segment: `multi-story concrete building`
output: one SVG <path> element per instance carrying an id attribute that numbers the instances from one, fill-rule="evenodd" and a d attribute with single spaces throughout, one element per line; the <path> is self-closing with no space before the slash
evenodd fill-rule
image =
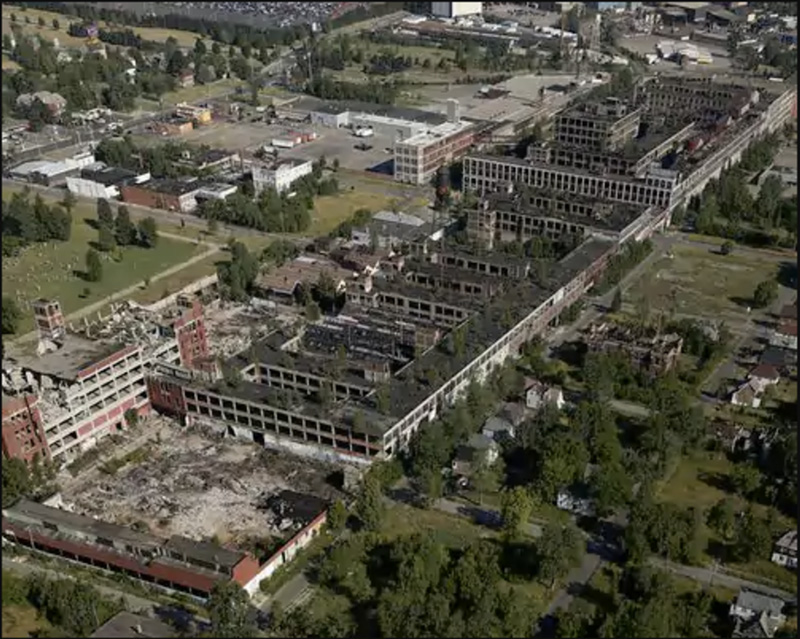
<path id="1" fill-rule="evenodd" d="M 742 153 L 753 141 L 779 129 L 791 118 L 796 117 L 796 90 L 791 88 L 778 95 L 762 93 L 735 117 L 729 114 L 722 124 L 717 120 L 712 124 L 699 116 L 694 122 L 676 121 L 672 124 L 652 126 L 620 152 L 602 154 L 594 150 L 578 147 L 570 148 L 555 144 L 534 146 L 526 159 L 470 154 L 464 160 L 464 187 L 482 193 L 497 191 L 512 182 L 610 201 L 668 208 L 673 208 L 701 191 L 710 179 L 719 177 L 721 171 L 739 161 Z M 644 105 L 642 118 L 659 120 L 659 113 L 651 114 L 644 98 L 637 99 Z M 646 93 L 653 86 L 657 92 L 662 86 L 645 83 L 639 90 Z M 739 87 L 720 90 L 738 96 Z M 718 84 L 702 84 L 713 93 Z M 698 135 L 704 143 L 698 147 L 695 143 Z M 686 107 L 686 113 L 691 117 L 691 107 Z M 710 107 L 717 103 L 709 98 Z"/>
<path id="2" fill-rule="evenodd" d="M 433 16 L 448 18 L 454 18 L 473 15 L 478 15 L 482 14 L 483 2 L 430 2 L 430 12 Z"/>
<path id="3" fill-rule="evenodd" d="M 474 141 L 474 126 L 470 123 L 456 120 L 433 127 L 427 131 L 395 143 L 394 152 L 394 177 L 396 181 L 420 185 L 428 184 L 439 169 L 466 154 Z"/>
<path id="4" fill-rule="evenodd" d="M 232 436 L 244 437 L 262 445 L 281 445 L 300 453 L 359 462 L 390 457 L 406 446 L 412 433 L 465 391 L 471 379 L 480 380 L 556 319 L 559 313 L 580 298 L 600 274 L 617 244 L 592 238 L 558 264 L 557 275 L 539 285 L 524 277 L 528 267 L 509 258 L 505 266 L 498 263 L 499 257 L 437 249 L 406 262 L 403 271 L 346 283 L 347 305 L 337 319 L 325 318 L 294 334 L 273 333 L 227 363 L 241 372 L 242 380 L 235 387 L 207 381 L 169 366 L 157 367 L 151 384 L 159 386 L 165 409 L 191 423 L 201 423 Z M 452 355 L 432 346 L 431 339 L 454 328 L 463 332 L 466 347 Z"/>
<path id="5" fill-rule="evenodd" d="M 17 458 L 29 463 L 37 456 L 42 460 L 49 459 L 49 452 L 42 424 L 41 415 L 37 405 L 39 401 L 35 395 L 24 393 L 15 397 L 8 396 L 3 392 L 2 401 L 2 445 L 3 455 L 5 459 Z"/>
<path id="6" fill-rule="evenodd" d="M 313 162 L 309 160 L 291 159 L 286 158 L 267 165 L 254 165 L 252 169 L 254 188 L 257 195 L 267 188 L 274 188 L 280 193 L 289 189 L 293 183 L 303 177 L 311 174 L 313 170 Z"/>
<path id="7" fill-rule="evenodd" d="M 631 108 L 619 98 L 608 98 L 603 102 L 580 103 L 566 109 L 556 116 L 554 126 L 554 137 L 559 144 L 583 147 L 605 152 L 618 150 L 637 136 L 641 122 L 642 109 Z"/>
<path id="8" fill-rule="evenodd" d="M 759 93 L 743 86 L 719 83 L 710 78 L 698 78 L 666 76 L 658 76 L 646 80 L 636 88 L 634 100 L 650 115 L 679 119 L 690 118 L 695 121 L 705 123 L 714 123 L 724 116 L 741 117 L 755 104 L 759 101 Z"/>
<path id="9" fill-rule="evenodd" d="M 165 318 L 152 317 L 145 313 L 137 315 L 119 314 L 121 318 L 98 327 L 91 325 L 82 334 L 52 328 L 41 329 L 43 353 L 36 356 L 9 361 L 3 372 L 3 388 L 5 393 L 20 397 L 32 394 L 38 396 L 38 409 L 49 455 L 59 463 L 67 461 L 96 444 L 100 439 L 126 428 L 126 412 L 133 410 L 139 415 L 149 414 L 150 406 L 145 376 L 155 360 L 191 368 L 208 355 L 202 308 L 195 302 Z M 53 302 L 42 300 L 40 306 L 44 308 L 58 307 Z"/>
<path id="10" fill-rule="evenodd" d="M 554 241 L 567 235 L 582 239 L 591 236 L 597 236 L 621 243 L 633 239 L 641 240 L 650 233 L 654 220 L 664 210 L 655 206 L 640 206 L 610 202 L 582 196 L 573 196 L 522 186 L 515 191 L 490 194 L 476 207 L 467 212 L 467 233 L 470 238 L 478 241 L 489 250 L 493 250 L 495 241 L 503 242 L 526 241 L 537 236 L 544 236 Z"/>

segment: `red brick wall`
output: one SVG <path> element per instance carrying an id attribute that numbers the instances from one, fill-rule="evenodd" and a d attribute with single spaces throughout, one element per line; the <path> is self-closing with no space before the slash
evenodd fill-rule
<path id="1" fill-rule="evenodd" d="M 181 365 L 187 368 L 193 368 L 194 360 L 207 358 L 209 354 L 208 342 L 203 313 L 203 306 L 196 300 L 192 305 L 175 324 L 175 329 L 179 348 Z"/>
<path id="2" fill-rule="evenodd" d="M 257 559 L 247 554 L 240 562 L 233 567 L 232 574 L 233 579 L 240 585 L 244 586 L 248 583 L 258 574 L 260 567 Z"/>
<path id="3" fill-rule="evenodd" d="M 40 413 L 36 403 L 37 399 L 33 394 L 20 397 L 13 398 L 3 406 L 2 429 L 2 450 L 5 458 L 17 458 L 29 463 L 38 454 L 42 460 L 49 459 L 50 453 L 43 427 Z"/>
<path id="4" fill-rule="evenodd" d="M 180 210 L 180 202 L 178 197 L 174 195 L 159 193 L 133 185 L 121 186 L 120 193 L 121 199 L 126 202 L 138 205 L 152 208 Z"/>
<path id="5" fill-rule="evenodd" d="M 151 405 L 160 412 L 169 414 L 182 416 L 186 414 L 186 406 L 182 386 L 175 382 L 153 377 L 147 377 L 147 389 Z"/>

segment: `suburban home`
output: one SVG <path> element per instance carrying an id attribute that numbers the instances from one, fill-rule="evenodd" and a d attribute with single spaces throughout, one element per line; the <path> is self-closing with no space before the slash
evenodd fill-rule
<path id="1" fill-rule="evenodd" d="M 761 637 L 772 638 L 776 632 L 786 621 L 786 616 L 782 613 L 785 603 L 782 599 L 748 589 L 742 589 L 739 593 L 735 602 L 731 605 L 729 614 L 735 624 L 734 637 Z"/>
<path id="2" fill-rule="evenodd" d="M 506 437 L 513 439 L 515 435 L 515 427 L 511 422 L 503 417 L 496 415 L 487 419 L 483 426 L 482 433 L 484 436 L 496 442 L 499 442 Z"/>
<path id="3" fill-rule="evenodd" d="M 764 388 L 771 385 L 776 385 L 780 380 L 780 374 L 776 367 L 766 364 L 760 364 L 753 368 L 748 375 L 748 380 L 753 380 L 755 381 Z"/>
<path id="4" fill-rule="evenodd" d="M 763 392 L 763 388 L 759 382 L 751 379 L 745 382 L 736 389 L 731 395 L 730 401 L 732 405 L 754 408 L 759 408 L 761 405 L 761 396 Z"/>
<path id="5" fill-rule="evenodd" d="M 500 453 L 500 448 L 497 443 L 482 433 L 477 433 L 470 438 L 467 443 L 458 447 L 455 458 L 452 464 L 452 468 L 455 474 L 461 476 L 468 477 L 474 473 L 482 464 L 491 465 L 497 461 Z"/>
<path id="6" fill-rule="evenodd" d="M 784 374 L 796 369 L 797 361 L 797 357 L 796 352 L 786 348 L 774 346 L 768 346 L 761 354 L 759 361 L 762 364 L 767 364 L 774 367 Z"/>
<path id="7" fill-rule="evenodd" d="M 786 348 L 796 351 L 798 347 L 797 332 L 797 319 L 781 319 L 772 334 L 769 341 L 770 345 Z"/>
<path id="8" fill-rule="evenodd" d="M 548 404 L 554 404 L 560 411 L 565 404 L 562 390 L 557 387 L 550 387 L 536 380 L 526 379 L 525 388 L 525 392 L 526 406 L 530 409 L 535 410 L 539 410 Z"/>
<path id="9" fill-rule="evenodd" d="M 793 530 L 786 533 L 778 539 L 774 546 L 771 558 L 773 563 L 793 569 L 797 569 L 797 531 Z"/>

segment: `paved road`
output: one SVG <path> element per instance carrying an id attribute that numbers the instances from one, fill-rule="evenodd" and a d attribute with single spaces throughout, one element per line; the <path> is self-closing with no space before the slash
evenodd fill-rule
<path id="1" fill-rule="evenodd" d="M 433 504 L 433 508 L 452 515 L 469 518 L 477 523 L 493 527 L 501 525 L 502 519 L 501 514 L 497 511 L 493 509 L 480 506 L 464 504 L 444 498 L 436 500 Z M 538 537 L 542 535 L 542 527 L 538 524 L 530 522 L 524 526 L 523 532 L 533 537 Z"/>
<path id="2" fill-rule="evenodd" d="M 687 566 L 670 562 L 666 562 L 662 559 L 654 557 L 650 559 L 651 565 L 701 582 L 718 584 L 736 590 L 743 588 L 750 588 L 789 601 L 797 601 L 797 595 L 783 590 L 766 586 L 760 583 L 739 578 L 724 572 L 724 567 L 720 567 L 719 571 L 714 571 L 706 568 Z"/>
<path id="3" fill-rule="evenodd" d="M 603 561 L 601 557 L 592 553 L 586 553 L 583 557 L 580 565 L 572 570 L 568 575 L 566 582 L 566 586 L 557 592 L 548 607 L 545 616 L 552 615 L 559 611 L 568 609 L 575 596 L 590 580 Z"/>

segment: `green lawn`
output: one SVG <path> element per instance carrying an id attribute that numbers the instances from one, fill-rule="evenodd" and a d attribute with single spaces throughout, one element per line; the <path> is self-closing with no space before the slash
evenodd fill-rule
<path id="1" fill-rule="evenodd" d="M 401 504 L 397 504 L 386 510 L 382 530 L 382 535 L 387 542 L 402 536 L 418 533 L 434 534 L 440 542 L 452 547 L 461 547 L 483 537 L 493 536 L 492 532 L 471 522 L 465 518 L 451 515 L 432 509 L 421 509 Z"/>
<path id="2" fill-rule="evenodd" d="M 40 617 L 36 609 L 32 606 L 28 604 L 18 605 L 3 606 L 2 611 L 2 637 L 20 637 L 59 636 L 47 634 L 54 630 L 49 622 L 45 618 Z"/>
<path id="3" fill-rule="evenodd" d="M 751 254 L 734 253 L 724 256 L 706 249 L 689 246 L 676 246 L 673 251 L 674 258 L 665 257 L 657 260 L 645 275 L 625 293 L 625 302 L 633 302 L 646 294 L 653 309 L 698 315 L 717 320 L 732 318 L 740 320 L 746 316 L 746 307 L 758 284 L 765 280 L 775 278 L 779 266 L 773 259 L 759 259 Z M 676 296 L 673 310 L 672 295 Z"/>
<path id="4" fill-rule="evenodd" d="M 387 187 L 387 195 L 368 191 L 344 191 L 335 195 L 320 196 L 315 199 L 312 215 L 312 223 L 306 234 L 315 237 L 328 234 L 340 224 L 352 217 L 356 210 L 364 208 L 374 212 L 387 209 L 391 206 L 392 201 L 399 199 L 391 195 Z"/>
<path id="5" fill-rule="evenodd" d="M 29 306 L 30 301 L 40 297 L 58 299 L 66 315 L 153 276 L 176 264 L 186 261 L 198 252 L 204 251 L 207 247 L 161 237 L 156 248 L 127 247 L 122 250 L 122 261 L 116 262 L 108 255 L 103 255 L 103 281 L 89 284 L 78 275 L 85 269 L 85 256 L 91 242 L 96 241 L 98 232 L 86 221 L 96 220 L 95 210 L 89 204 L 81 204 L 73 212 L 72 238 L 67 242 L 51 242 L 26 248 L 19 257 L 3 259 L 2 279 L 4 295 L 17 299 L 24 315 L 19 328 L 20 335 L 34 328 Z M 3 199 L 10 197 L 11 191 L 3 188 Z M 89 296 L 83 297 L 83 291 L 89 288 Z"/>
<path id="6" fill-rule="evenodd" d="M 735 466 L 724 455 L 699 453 L 684 458 L 679 462 L 674 473 L 665 481 L 660 483 L 657 490 L 657 498 L 662 501 L 676 504 L 686 507 L 697 507 L 707 511 L 720 500 L 731 495 L 721 488 Z M 725 567 L 737 575 L 757 581 L 767 579 L 795 593 L 797 589 L 795 573 L 770 562 L 768 556 L 745 564 L 726 563 Z M 781 534 L 796 527 L 796 522 L 773 509 L 774 524 L 773 537 L 777 539 Z M 715 533 L 704 524 L 704 534 L 708 542 L 720 541 Z M 758 516 L 767 517 L 769 507 L 759 504 L 752 504 Z M 742 510 L 748 505 L 743 499 L 737 497 L 738 507 Z M 711 557 L 704 553 L 705 563 L 711 563 Z"/>

